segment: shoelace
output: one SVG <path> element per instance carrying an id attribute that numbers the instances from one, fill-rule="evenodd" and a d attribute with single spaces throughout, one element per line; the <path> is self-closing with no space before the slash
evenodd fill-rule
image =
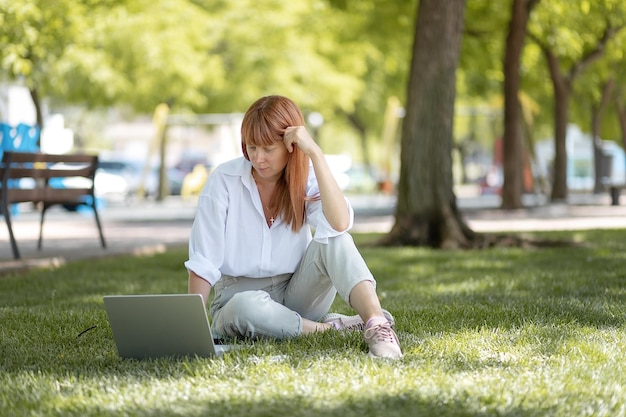
<path id="1" fill-rule="evenodd" d="M 363 322 L 350 325 L 345 325 L 343 321 L 344 320 L 340 320 L 345 330 L 352 331 L 357 331 L 355 330 L 361 331 L 364 329 L 365 323 L 363 323 Z"/>
<path id="2" fill-rule="evenodd" d="M 328 321 L 328 322 L 333 324 L 337 330 L 348 331 L 353 331 L 357 330 L 361 331 L 364 330 L 365 324 L 358 316 L 354 316 L 350 317 L 339 317 L 335 319 Z"/>
<path id="3" fill-rule="evenodd" d="M 396 338 L 395 334 L 392 329 L 390 323 L 387 322 L 372 326 L 366 330 L 364 334 L 365 338 L 369 339 L 373 339 L 375 337 L 377 341 L 395 342 Z"/>

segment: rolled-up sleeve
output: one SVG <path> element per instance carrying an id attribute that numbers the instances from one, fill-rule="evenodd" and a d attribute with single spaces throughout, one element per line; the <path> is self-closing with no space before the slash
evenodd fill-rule
<path id="1" fill-rule="evenodd" d="M 192 271 L 200 277 L 213 285 L 221 278 L 221 274 L 220 269 L 223 265 L 225 245 L 225 237 L 224 226 L 227 214 L 227 210 L 226 205 L 221 203 L 213 198 L 206 195 L 200 195 L 198 202 L 198 208 L 194 222 L 191 230 L 189 242 L 189 258 L 184 264 L 187 269 Z"/>
<path id="2" fill-rule="evenodd" d="M 350 219 L 349 224 L 346 230 L 340 231 L 335 230 L 330 224 L 326 218 L 323 212 L 321 200 L 316 200 L 308 202 L 307 207 L 307 215 L 309 223 L 315 230 L 314 240 L 320 243 L 327 243 L 328 239 L 345 233 L 353 227 L 354 219 L 354 211 L 348 199 L 344 197 L 349 213 Z"/>

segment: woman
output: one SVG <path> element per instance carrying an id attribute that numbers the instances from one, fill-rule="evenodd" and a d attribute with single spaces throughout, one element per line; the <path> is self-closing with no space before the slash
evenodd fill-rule
<path id="1" fill-rule="evenodd" d="M 280 96 L 267 96 L 256 101 L 245 114 L 241 130 L 243 157 L 222 164 L 210 175 L 199 197 L 197 214 L 192 228 L 189 245 L 189 258 L 185 263 L 189 276 L 189 292 L 201 294 L 206 304 L 212 287 L 216 293 L 210 307 L 213 331 L 217 337 L 237 337 L 250 338 L 267 337 L 281 339 L 331 329 L 362 329 L 371 357 L 402 358 L 398 339 L 392 328 L 394 318 L 382 309 L 375 291 L 375 281 L 349 234 L 353 221 L 353 210 L 334 179 L 321 150 L 304 128 L 304 119 L 300 110 L 290 99 Z M 337 292 L 359 315 L 349 317 L 328 312 Z M 314 239 L 309 225 L 316 230 Z"/>

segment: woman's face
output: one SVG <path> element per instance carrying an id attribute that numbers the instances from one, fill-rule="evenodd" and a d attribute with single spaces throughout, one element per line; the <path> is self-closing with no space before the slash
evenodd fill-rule
<path id="1" fill-rule="evenodd" d="M 246 149 L 249 159 L 260 178 L 267 180 L 274 180 L 279 178 L 282 174 L 287 164 L 289 154 L 283 142 L 276 142 L 270 145 L 265 146 L 250 144 L 246 144 Z"/>

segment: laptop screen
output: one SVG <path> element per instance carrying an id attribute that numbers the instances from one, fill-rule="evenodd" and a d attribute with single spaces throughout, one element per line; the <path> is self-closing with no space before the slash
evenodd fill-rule
<path id="1" fill-rule="evenodd" d="M 204 303 L 200 294 L 158 294 L 156 295 L 110 295 L 104 297 L 105 307 L 119 355 L 124 358 L 134 358 L 138 359 L 171 356 L 197 356 L 206 357 L 215 355 L 216 351 Z"/>

